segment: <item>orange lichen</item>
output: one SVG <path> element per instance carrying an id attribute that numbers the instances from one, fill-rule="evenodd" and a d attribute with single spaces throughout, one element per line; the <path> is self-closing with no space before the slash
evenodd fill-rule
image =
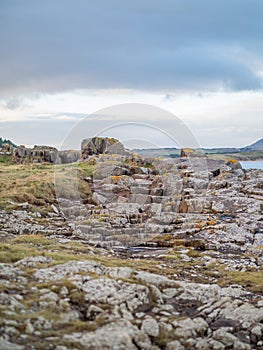
<path id="1" fill-rule="evenodd" d="M 122 176 L 121 175 L 117 175 L 115 176 L 111 176 L 111 179 L 112 183 L 116 184 L 117 183 L 122 179 Z"/>
<path id="2" fill-rule="evenodd" d="M 238 161 L 239 160 L 233 159 L 227 159 L 227 163 L 237 163 Z"/>

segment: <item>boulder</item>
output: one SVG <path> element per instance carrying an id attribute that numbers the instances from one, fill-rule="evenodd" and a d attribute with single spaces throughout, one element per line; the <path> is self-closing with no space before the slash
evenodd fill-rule
<path id="1" fill-rule="evenodd" d="M 61 150 L 63 151 L 59 151 L 58 156 L 59 154 L 59 158 L 58 162 L 62 164 L 74 163 L 78 161 L 79 160 L 81 156 L 81 152 L 76 150 Z"/>
<path id="2" fill-rule="evenodd" d="M 205 156 L 202 150 L 195 149 L 189 148 L 182 148 L 181 151 L 181 155 L 180 155 L 182 158 L 187 157 L 203 157 Z"/>
<path id="3" fill-rule="evenodd" d="M 81 146 L 81 154 L 82 160 L 84 160 L 90 157 L 90 156 L 102 154 L 116 154 L 124 156 L 126 156 L 130 155 L 130 152 L 124 148 L 123 144 L 121 142 L 114 138 L 92 137 L 94 138 L 88 138 L 83 140 Z"/>
<path id="4" fill-rule="evenodd" d="M 227 160 L 226 161 L 226 165 L 230 167 L 233 171 L 234 170 L 242 169 L 242 167 L 240 163 L 240 162 L 234 159 L 229 159 Z"/>

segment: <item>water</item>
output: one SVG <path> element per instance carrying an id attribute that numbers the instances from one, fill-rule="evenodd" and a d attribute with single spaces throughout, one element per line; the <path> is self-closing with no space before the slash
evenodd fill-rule
<path id="1" fill-rule="evenodd" d="M 243 169 L 258 169 L 263 170 L 263 161 L 240 161 L 241 165 L 242 165 Z"/>

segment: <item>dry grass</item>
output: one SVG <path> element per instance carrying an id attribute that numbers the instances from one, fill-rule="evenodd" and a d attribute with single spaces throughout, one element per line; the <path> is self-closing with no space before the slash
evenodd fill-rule
<path id="1" fill-rule="evenodd" d="M 224 272 L 224 276 L 220 282 L 220 285 L 225 286 L 229 285 L 230 284 L 237 284 L 241 285 L 247 290 L 256 293 L 262 293 L 263 289 L 263 270 L 261 269 L 258 271 L 248 271 L 244 272 L 238 271 L 226 271 Z"/>
<path id="2" fill-rule="evenodd" d="M 86 202 L 90 201 L 91 193 L 89 185 L 84 179 L 92 174 L 94 170 L 94 166 L 84 163 L 80 163 L 65 165 L 55 165 L 43 163 L 39 164 L 8 165 L 0 163 L 0 209 L 17 209 L 19 204 L 27 202 L 31 211 L 46 211 L 50 211 L 49 206 L 57 201 L 57 195 L 71 199 L 76 195 Z"/>

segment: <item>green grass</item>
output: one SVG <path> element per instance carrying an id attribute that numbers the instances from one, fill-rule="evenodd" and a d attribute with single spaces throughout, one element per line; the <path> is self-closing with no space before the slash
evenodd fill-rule
<path id="1" fill-rule="evenodd" d="M 0 164 L 3 164 L 8 165 L 12 164 L 12 156 L 4 155 L 0 155 Z"/>

